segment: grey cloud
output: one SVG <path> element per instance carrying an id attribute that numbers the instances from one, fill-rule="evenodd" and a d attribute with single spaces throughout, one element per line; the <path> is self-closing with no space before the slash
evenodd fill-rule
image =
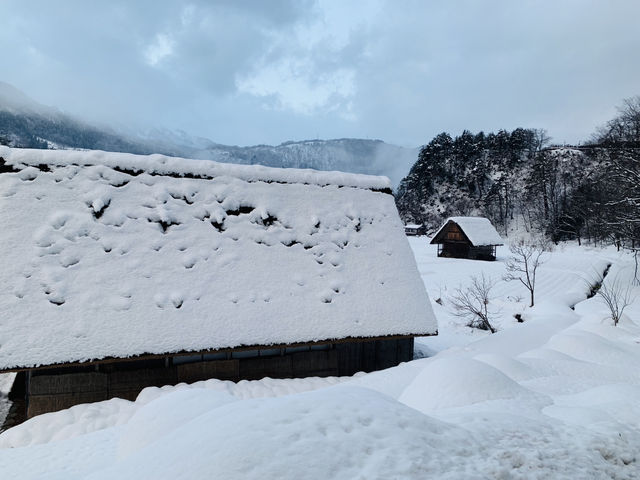
<path id="1" fill-rule="evenodd" d="M 325 1 L 198 1 L 24 2 L 11 0 L 0 3 L 0 46 L 5 67 L 0 79 L 13 84 L 38 100 L 88 117 L 126 124 L 180 128 L 222 143 L 255 144 L 316 137 L 370 137 L 410 146 L 423 144 L 439 131 L 486 130 L 523 126 L 547 128 L 556 141 L 585 140 L 596 126 L 610 118 L 621 99 L 640 93 L 640 34 L 636 26 L 640 5 L 637 1 L 487 1 L 425 2 L 420 0 L 355 2 Z"/>

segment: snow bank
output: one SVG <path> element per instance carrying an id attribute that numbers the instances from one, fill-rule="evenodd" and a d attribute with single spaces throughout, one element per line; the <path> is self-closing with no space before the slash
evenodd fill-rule
<path id="1" fill-rule="evenodd" d="M 362 377 L 362 372 L 352 377 L 314 377 L 290 379 L 277 379 L 265 378 L 259 381 L 253 380 L 236 382 L 214 379 L 187 384 L 169 385 L 161 387 L 149 387 L 142 390 L 134 402 L 117 398 L 95 403 L 76 405 L 68 409 L 45 414 L 34 417 L 0 434 L 0 448 L 18 448 L 67 440 L 90 433 L 126 424 L 132 417 L 145 418 L 146 413 L 138 414 L 139 410 L 152 402 L 163 406 L 165 397 L 182 399 L 186 409 L 193 398 L 199 395 L 198 391 L 207 390 L 198 398 L 221 398 L 246 399 L 275 397 L 305 392 L 323 388 Z M 197 405 L 186 412 L 176 411 L 176 416 L 182 419 L 189 417 L 193 411 L 199 411 Z M 151 407 L 150 412 L 156 411 Z"/>
<path id="2" fill-rule="evenodd" d="M 160 438 L 171 435 L 173 431 L 181 429 L 183 425 L 187 424 L 198 417 L 212 410 L 236 400 L 233 396 L 223 392 L 213 390 L 177 389 L 145 405 L 137 411 L 127 423 L 118 446 L 118 458 L 125 458 L 130 456 L 155 442 Z"/>
<path id="3" fill-rule="evenodd" d="M 0 448 L 12 448 L 56 442 L 77 437 L 100 430 L 124 424 L 129 420 L 136 410 L 136 405 L 132 402 L 117 397 L 103 402 L 76 405 L 68 409 L 37 416 L 0 434 Z"/>
<path id="4" fill-rule="evenodd" d="M 511 399 L 528 395 L 529 392 L 496 368 L 475 360 L 456 357 L 447 357 L 428 362 L 423 370 L 405 390 L 398 400 L 420 411 L 427 413 L 435 409 L 458 407 L 491 400 L 504 399 Z"/>
<path id="5" fill-rule="evenodd" d="M 429 471 L 433 464 L 439 472 L 444 467 L 455 468 L 454 463 L 446 457 L 444 449 L 451 432 L 448 428 L 392 400 L 367 390 L 341 387 L 274 399 L 236 401 L 222 406 L 212 405 L 209 411 L 175 429 L 157 433 L 156 439 L 143 449 L 117 462 L 113 467 L 100 472 L 92 478 L 132 478 L 142 473 L 149 478 L 200 478 L 221 476 L 233 478 L 300 478 L 310 475 L 316 478 L 371 478 L 389 475 L 404 476 Z M 328 444 L 339 445 L 344 448 L 327 448 Z M 149 425 L 140 424 L 139 428 L 144 432 Z M 172 410 L 158 411 L 164 417 Z M 185 458 L 185 462 L 175 462 L 176 457 Z M 458 445 L 458 451 L 472 446 Z M 194 434 L 200 441 L 193 442 Z"/>
<path id="6" fill-rule="evenodd" d="M 73 453 L 79 439 L 51 444 L 52 452 L 36 447 L 6 450 L 1 454 L 11 468 L 4 471 L 12 475 L 16 466 L 30 451 L 33 456 L 30 465 L 40 465 L 46 455 L 53 453 L 58 460 L 50 463 L 46 474 L 50 478 L 64 475 L 68 478 L 201 478 L 218 477 L 255 479 L 272 478 L 399 478 L 424 477 L 435 473 L 444 478 L 461 478 L 469 468 L 456 460 L 473 452 L 474 445 L 464 431 L 425 416 L 381 394 L 362 388 L 341 386 L 276 398 L 231 401 L 227 394 L 200 389 L 176 391 L 142 407 L 125 427 L 96 433 L 84 438 L 110 457 L 109 463 L 94 457 L 78 459 Z M 37 468 L 21 472 L 21 478 L 35 478 L 44 471 Z"/>
<path id="7" fill-rule="evenodd" d="M 606 310 L 596 296 L 569 309 L 565 292 L 550 293 L 543 304 L 530 310 L 517 301 L 504 301 L 525 313 L 525 323 L 510 322 L 511 310 L 501 313 L 498 334 L 470 334 L 463 323 L 452 325 L 446 302 L 436 310 L 447 339 L 455 342 L 436 356 L 353 378 L 277 380 L 232 383 L 212 380 L 191 385 L 145 389 L 130 407 L 100 404 L 73 407 L 69 411 L 37 417 L 0 435 L 3 448 L 0 452 L 3 478 L 37 479 L 176 478 L 328 478 L 487 479 L 640 479 L 640 368 L 640 327 L 633 321 L 640 316 L 640 302 L 630 306 L 627 320 L 614 328 L 606 318 Z M 443 261 L 435 256 L 435 248 L 422 242 L 413 243 L 420 267 L 430 291 L 451 288 L 477 268 L 497 277 L 502 262 Z M 569 267 L 566 279 L 573 288 L 579 270 L 586 276 L 595 262 L 629 263 L 629 258 L 613 252 L 570 248 L 555 253 L 541 269 L 541 286 L 556 279 L 554 268 Z M 104 407 L 102 430 L 89 414 L 84 418 L 79 411 Z M 500 296 L 519 296 L 516 284 L 500 285 Z M 33 445 L 36 437 L 49 443 Z M 56 439 L 55 424 L 62 430 Z"/>

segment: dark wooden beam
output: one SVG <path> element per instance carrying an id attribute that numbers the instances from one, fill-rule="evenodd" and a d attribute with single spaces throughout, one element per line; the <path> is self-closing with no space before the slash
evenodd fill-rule
<path id="1" fill-rule="evenodd" d="M 309 342 L 302 342 L 286 344 L 260 345 L 246 345 L 230 348 L 197 350 L 191 351 L 186 350 L 175 352 L 153 353 L 147 353 L 126 357 L 108 357 L 82 362 L 65 362 L 34 367 L 17 367 L 1 370 L 0 373 L 43 370 L 52 368 L 71 367 L 77 367 L 141 360 L 163 359 L 166 357 L 173 357 L 235 352 L 251 350 L 256 350 L 279 349 L 317 345 L 336 344 L 355 342 L 367 342 L 381 340 L 387 340 L 409 338 L 413 338 L 417 336 L 433 336 L 438 334 L 437 331 L 434 333 L 418 333 L 403 335 L 394 335 L 371 337 L 349 337 L 337 339 L 327 339 L 319 341 Z"/>

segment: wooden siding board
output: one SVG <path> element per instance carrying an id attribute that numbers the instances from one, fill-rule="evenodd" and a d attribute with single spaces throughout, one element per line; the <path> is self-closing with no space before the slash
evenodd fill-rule
<path id="1" fill-rule="evenodd" d="M 29 392 L 31 396 L 38 395 L 45 395 L 71 393 L 94 392 L 107 392 L 109 380 L 107 375 L 96 372 L 91 373 L 78 373 L 54 375 L 49 375 L 31 376 L 29 387 Z"/>
<path id="2" fill-rule="evenodd" d="M 95 402 L 105 400 L 106 391 L 102 392 L 93 392 L 73 393 L 46 395 L 33 395 L 29 398 L 27 414 L 28 418 L 45 413 L 65 409 L 78 404 Z"/>
<path id="3" fill-rule="evenodd" d="M 397 339 L 398 351 L 398 355 L 397 357 L 398 363 L 403 362 L 411 361 L 413 359 L 414 347 L 414 338 L 408 338 L 406 339 Z"/>
<path id="4" fill-rule="evenodd" d="M 375 342 L 376 353 L 375 354 L 375 369 L 379 370 L 391 367 L 397 365 L 397 340 L 382 340 Z"/>
<path id="5" fill-rule="evenodd" d="M 150 386 L 160 386 L 177 383 L 177 374 L 175 366 L 166 368 L 146 369 L 123 371 L 116 371 L 109 374 L 109 390 L 128 390 L 136 388 L 144 388 Z"/>
<path id="6" fill-rule="evenodd" d="M 292 355 L 292 372 L 294 377 L 311 376 L 319 376 L 338 375 L 338 356 L 336 350 L 330 351 L 313 351 L 298 353 Z"/>
<path id="7" fill-rule="evenodd" d="M 215 360 L 181 364 L 177 366 L 177 382 L 191 383 L 212 378 L 224 380 L 235 380 L 240 378 L 240 369 L 239 365 L 240 361 L 236 359 L 230 360 Z"/>
<path id="8" fill-rule="evenodd" d="M 370 342 L 363 342 L 362 347 L 361 366 L 361 370 L 365 372 L 370 372 L 375 370 L 376 358 L 376 345 L 374 340 Z"/>
<path id="9" fill-rule="evenodd" d="M 293 355 L 289 355 L 268 357 L 254 357 L 240 360 L 240 378 L 244 379 L 255 380 L 266 377 L 277 378 L 288 378 L 293 377 L 292 359 Z"/>
<path id="10" fill-rule="evenodd" d="M 335 348 L 338 356 L 338 375 L 343 376 L 348 376 L 362 370 L 362 356 L 363 342 L 357 343 L 349 343 L 337 344 Z"/>

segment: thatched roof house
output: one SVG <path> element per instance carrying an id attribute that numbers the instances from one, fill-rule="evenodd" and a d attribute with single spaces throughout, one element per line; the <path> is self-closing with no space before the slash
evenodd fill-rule
<path id="1" fill-rule="evenodd" d="M 0 274 L 0 370 L 26 372 L 30 415 L 79 403 L 117 396 L 133 399 L 142 387 L 215 377 L 228 379 L 351 374 L 356 371 L 384 368 L 412 358 L 413 336 L 436 334 L 435 319 L 409 247 L 386 178 L 328 172 L 233 165 L 164 157 L 97 152 L 22 150 L 0 147 L 0 245 L 4 262 Z"/>
<path id="2" fill-rule="evenodd" d="M 496 247 L 504 244 L 503 240 L 489 220 L 483 217 L 449 217 L 434 236 L 430 243 L 438 245 L 438 256 L 447 257 L 487 260 L 496 260 Z"/>

